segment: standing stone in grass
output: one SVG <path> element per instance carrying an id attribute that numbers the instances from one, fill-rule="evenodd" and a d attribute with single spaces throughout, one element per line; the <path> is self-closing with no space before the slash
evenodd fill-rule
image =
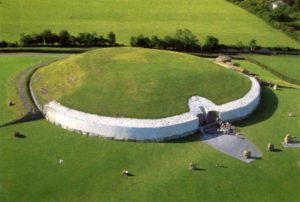
<path id="1" fill-rule="evenodd" d="M 284 139 L 284 143 L 289 144 L 287 143 L 292 143 L 292 136 L 288 134 L 287 134 Z"/>
<path id="2" fill-rule="evenodd" d="M 274 151 L 275 147 L 274 148 L 274 144 L 269 143 L 267 147 L 268 151 Z"/>
<path id="3" fill-rule="evenodd" d="M 277 85 L 274 85 L 273 88 L 273 90 L 277 90 Z"/>
<path id="4" fill-rule="evenodd" d="M 226 55 L 221 55 L 223 56 L 219 56 L 216 58 L 216 62 L 227 63 L 231 62 L 232 60 L 232 58 L 230 56 Z"/>
<path id="5" fill-rule="evenodd" d="M 189 163 L 189 169 L 192 170 L 196 170 L 197 166 L 197 164 L 195 163 Z"/>
<path id="6" fill-rule="evenodd" d="M 19 131 L 15 131 L 14 133 L 14 137 L 18 137 L 17 138 L 21 136 L 21 133 Z"/>
<path id="7" fill-rule="evenodd" d="M 288 115 L 289 117 L 293 117 L 293 113 L 291 112 L 289 112 Z"/>
<path id="8" fill-rule="evenodd" d="M 243 150 L 243 154 L 242 152 L 243 156 L 243 158 L 248 159 L 251 157 L 251 151 L 247 150 Z"/>
<path id="9" fill-rule="evenodd" d="M 15 104 L 11 101 L 9 101 L 8 104 L 9 107 L 11 107 Z"/>

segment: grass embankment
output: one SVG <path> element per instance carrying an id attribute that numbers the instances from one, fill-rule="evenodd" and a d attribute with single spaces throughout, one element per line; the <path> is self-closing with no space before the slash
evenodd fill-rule
<path id="1" fill-rule="evenodd" d="M 41 63 L 47 61 L 53 60 L 58 57 L 49 55 L 45 56 L 42 55 L 38 56 L 16 56 L 18 55 L 12 56 L 0 56 L 0 87 L 1 91 L 0 96 L 0 125 L 6 122 L 8 122 L 21 117 L 25 115 L 26 112 L 25 107 L 19 96 L 17 88 L 17 81 L 22 71 L 31 66 L 35 64 Z M 10 107 L 8 105 L 9 100 L 10 101 L 14 102 L 14 106 Z"/>
<path id="2" fill-rule="evenodd" d="M 224 0 L 192 0 L 188 1 L 176 0 L 162 0 L 146 1 L 142 0 L 126 1 L 104 1 L 92 0 L 86 1 L 78 0 L 68 1 L 54 0 L 50 1 L 30 0 L 2 0 L 0 6 L 0 26 L 3 31 L 0 32 L 0 38 L 9 41 L 14 41 L 18 40 L 21 33 L 39 32 L 45 29 L 50 29 L 56 32 L 66 29 L 75 35 L 80 32 L 93 31 L 103 34 L 113 31 L 116 33 L 119 43 L 128 44 L 131 36 L 135 36 L 139 34 L 164 36 L 173 34 L 175 30 L 185 28 L 191 29 L 202 42 L 207 35 L 213 35 L 220 39 L 221 43 L 234 45 L 239 42 L 246 44 L 252 39 L 256 39 L 259 45 L 266 46 L 279 46 L 299 48 L 300 45 L 287 36 L 283 32 L 273 28 L 257 17 L 238 7 Z"/>
<path id="3" fill-rule="evenodd" d="M 284 149 L 279 145 L 287 132 L 300 138 L 300 108 L 299 104 L 300 96 L 299 90 L 286 89 L 279 91 L 263 90 L 262 104 L 258 111 L 240 125 L 240 132 L 248 137 L 263 153 L 263 159 L 247 164 L 225 155 L 200 142 L 198 136 L 171 143 L 153 143 L 119 142 L 84 136 L 72 133 L 51 124 L 44 120 L 15 125 L 0 129 L 0 155 L 1 159 L 0 170 L 0 201 L 142 201 L 200 201 L 232 201 L 299 201 L 300 166 L 296 162 L 300 160 L 299 149 Z M 188 162 L 195 162 L 205 171 L 188 171 Z M 266 152 L 267 143 L 273 143 L 282 152 Z M 23 139 L 15 139 L 12 134 L 17 130 L 27 136 Z M 125 177 L 120 174 L 126 168 L 135 175 L 132 177 Z M 291 111 L 295 113 L 294 117 L 289 118 L 287 114 Z M 216 167 L 215 164 L 218 159 L 223 167 Z M 63 159 L 64 163 L 60 166 L 59 159 Z"/>
<path id="4" fill-rule="evenodd" d="M 300 86 L 293 84 L 292 84 L 287 81 L 282 80 L 281 78 L 271 73 L 271 72 L 264 68 L 247 60 L 234 60 L 234 63 L 236 63 L 241 67 L 245 69 L 249 72 L 256 75 L 260 79 L 265 82 L 280 86 L 284 87 L 299 88 L 300 90 Z"/>
<path id="5" fill-rule="evenodd" d="M 299 67 L 300 61 L 300 57 L 298 56 L 282 56 L 284 55 L 276 56 L 270 56 L 254 55 L 250 55 L 252 56 L 247 56 L 248 60 L 254 63 L 271 72 L 271 73 L 284 80 L 294 84 L 300 85 L 300 65 Z"/>
<path id="6" fill-rule="evenodd" d="M 32 82 L 33 89 L 38 97 L 44 104 L 52 100 L 56 100 L 69 107 L 83 111 L 102 115 L 118 117 L 156 118 L 179 114 L 188 111 L 187 104 L 188 99 L 194 95 L 199 95 L 207 98 L 218 104 L 224 103 L 244 96 L 250 88 L 251 82 L 246 77 L 213 64 L 205 59 L 181 53 L 167 51 L 133 48 L 109 48 L 89 52 L 58 62 L 54 63 L 39 70 L 33 75 Z"/>

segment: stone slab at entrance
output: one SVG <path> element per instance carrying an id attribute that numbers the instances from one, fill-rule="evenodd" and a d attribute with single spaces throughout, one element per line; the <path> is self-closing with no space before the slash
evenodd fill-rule
<path id="1" fill-rule="evenodd" d="M 223 134 L 220 132 L 218 132 L 216 127 L 211 127 L 213 128 L 205 129 L 201 129 L 202 136 L 201 137 L 201 141 L 222 152 L 228 155 L 238 159 L 244 162 L 249 163 L 257 159 L 261 159 L 261 154 L 255 146 L 244 137 L 242 136 L 237 136 L 233 134 Z M 245 150 L 245 149 L 251 151 L 251 158 L 245 159 L 242 155 L 242 151 Z"/>

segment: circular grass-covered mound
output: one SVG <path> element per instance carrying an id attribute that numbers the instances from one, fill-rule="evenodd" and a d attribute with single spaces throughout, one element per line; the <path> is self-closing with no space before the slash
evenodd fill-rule
<path id="1" fill-rule="evenodd" d="M 187 102 L 191 96 L 196 95 L 205 97 L 217 104 L 220 104 L 240 98 L 244 96 L 250 88 L 251 84 L 249 79 L 233 71 L 217 66 L 207 59 L 176 52 L 136 48 L 107 48 L 92 51 L 70 57 L 62 61 L 58 61 L 40 69 L 33 75 L 31 83 L 36 96 L 41 104 L 45 104 L 53 100 L 57 101 L 68 107 L 86 112 L 105 116 L 120 117 L 145 118 L 160 118 L 175 115 L 188 111 Z"/>

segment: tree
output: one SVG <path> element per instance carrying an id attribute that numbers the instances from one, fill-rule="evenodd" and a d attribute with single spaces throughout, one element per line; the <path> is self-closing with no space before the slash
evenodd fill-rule
<path id="1" fill-rule="evenodd" d="M 250 50 L 253 51 L 257 48 L 257 45 L 256 40 L 252 39 L 249 43 Z"/>
<path id="2" fill-rule="evenodd" d="M 190 30 L 186 29 L 180 29 L 176 31 L 175 36 L 176 45 L 176 49 L 185 50 L 192 50 L 200 48 L 199 42 L 196 36 L 192 34 L 192 33 Z"/>
<path id="3" fill-rule="evenodd" d="M 212 36 L 207 36 L 204 44 L 203 49 L 206 51 L 212 51 L 216 49 L 217 47 L 218 49 L 219 41 L 216 37 Z"/>
<path id="4" fill-rule="evenodd" d="M 33 32 L 35 33 L 32 33 L 33 44 L 31 45 L 38 45 L 43 44 L 43 38 L 42 34 L 40 34 Z"/>
<path id="5" fill-rule="evenodd" d="M 27 34 L 21 34 L 21 36 L 20 41 L 23 46 L 33 46 L 34 44 L 34 40 L 32 36 Z"/>
<path id="6" fill-rule="evenodd" d="M 130 45 L 133 47 L 137 47 L 137 37 L 133 36 L 131 36 L 130 39 Z"/>
<path id="7" fill-rule="evenodd" d="M 170 36 L 165 36 L 164 41 L 164 49 L 176 49 L 176 48 L 178 45 L 178 41 L 174 38 Z"/>
<path id="8" fill-rule="evenodd" d="M 0 47 L 7 47 L 8 45 L 9 44 L 5 41 L 3 40 L 1 41 L 0 42 Z"/>
<path id="9" fill-rule="evenodd" d="M 55 43 L 59 43 L 59 38 L 57 34 L 51 32 L 51 30 L 47 29 L 45 30 L 44 30 L 41 34 L 43 38 L 43 43 L 47 45 L 54 45 Z"/>
<path id="10" fill-rule="evenodd" d="M 155 36 L 152 36 L 150 40 L 151 40 L 151 47 L 154 48 L 160 49 L 163 48 L 163 40 L 162 40 L 157 36 L 153 35 Z"/>
<path id="11" fill-rule="evenodd" d="M 107 36 L 107 40 L 109 45 L 111 46 L 115 46 L 116 44 L 116 36 L 114 32 L 109 32 Z"/>
<path id="12" fill-rule="evenodd" d="M 59 42 L 59 44 L 62 46 L 68 46 L 72 45 L 71 40 L 71 36 L 67 30 L 63 30 L 61 31 L 60 32 L 58 36 Z"/>
<path id="13" fill-rule="evenodd" d="M 79 34 L 76 39 L 76 43 L 77 41 L 80 45 L 91 46 L 97 46 L 98 40 L 98 38 L 97 33 L 90 33 L 86 32 L 84 33 L 79 33 Z"/>
<path id="14" fill-rule="evenodd" d="M 130 38 L 130 42 L 131 46 L 136 47 L 138 47 L 151 48 L 152 46 L 150 38 L 143 35 L 138 35 L 140 36 L 134 37 L 134 36 Z"/>

